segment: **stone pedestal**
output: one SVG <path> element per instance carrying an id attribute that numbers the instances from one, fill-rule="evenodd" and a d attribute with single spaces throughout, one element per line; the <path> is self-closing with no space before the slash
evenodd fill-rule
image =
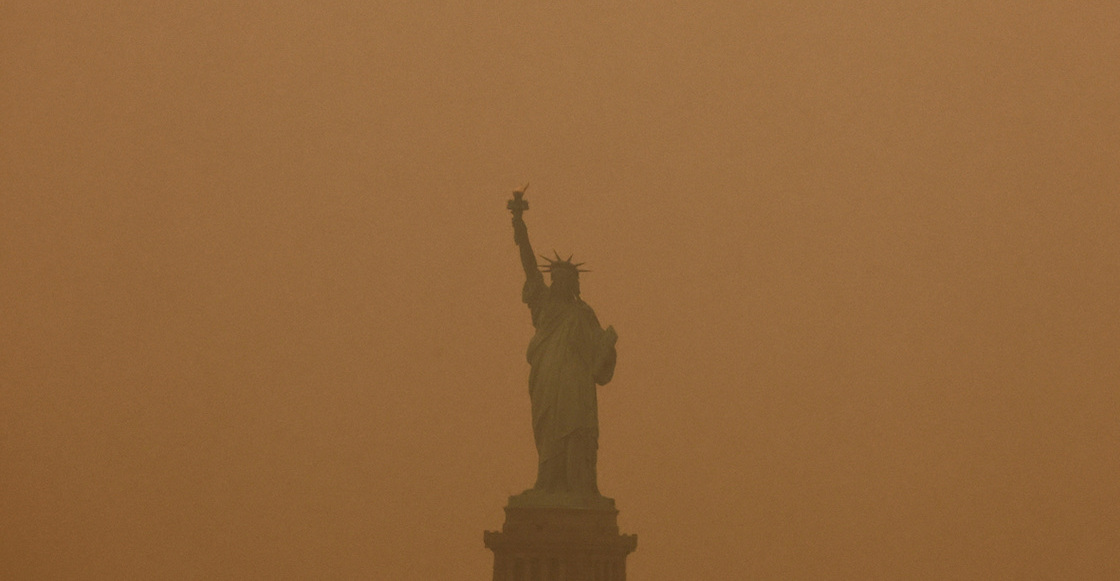
<path id="1" fill-rule="evenodd" d="M 621 535 L 617 525 L 617 513 L 612 503 L 586 508 L 536 506 L 531 503 L 517 502 L 517 497 L 511 497 L 502 531 L 485 531 L 483 544 L 494 553 L 493 581 L 626 581 L 625 561 L 628 554 L 636 549 L 637 535 Z"/>

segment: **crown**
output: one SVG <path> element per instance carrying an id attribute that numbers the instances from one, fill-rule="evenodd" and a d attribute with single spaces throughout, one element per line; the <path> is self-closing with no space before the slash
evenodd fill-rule
<path id="1" fill-rule="evenodd" d="M 551 272 L 558 269 L 568 269 L 573 270 L 578 273 L 581 272 L 589 272 L 591 271 L 579 268 L 585 263 L 571 263 L 572 254 L 566 259 L 562 259 L 558 253 L 554 250 L 556 259 L 554 260 L 544 255 L 539 255 L 548 263 L 544 265 L 540 265 L 541 269 L 546 272 Z"/>

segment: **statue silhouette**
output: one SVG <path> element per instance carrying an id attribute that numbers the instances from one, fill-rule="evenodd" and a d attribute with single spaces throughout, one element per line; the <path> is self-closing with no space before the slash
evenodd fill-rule
<path id="1" fill-rule="evenodd" d="M 511 500 L 511 507 L 516 500 L 529 504 L 589 506 L 611 501 L 599 495 L 596 468 L 599 430 L 598 425 L 596 384 L 605 386 L 611 379 L 615 368 L 617 335 L 612 327 L 602 329 L 592 308 L 581 300 L 579 283 L 580 265 L 555 253 L 555 259 L 542 256 L 547 264 L 538 267 L 522 214 L 528 207 L 522 187 L 506 205 L 513 215 L 514 240 L 519 247 L 521 262 L 526 276 L 521 299 L 528 305 L 536 332 L 528 346 L 527 359 L 531 366 L 529 382 L 533 429 L 538 455 L 538 473 L 534 488 Z M 545 285 L 542 269 L 550 274 L 551 285 Z"/>

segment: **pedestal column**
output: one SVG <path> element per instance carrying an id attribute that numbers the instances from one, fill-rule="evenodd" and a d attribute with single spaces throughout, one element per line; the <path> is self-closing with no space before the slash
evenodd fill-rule
<path id="1" fill-rule="evenodd" d="M 628 554 L 636 549 L 637 535 L 620 535 L 617 523 L 618 511 L 613 508 L 520 507 L 511 505 L 505 508 L 506 518 L 502 531 L 485 531 L 483 544 L 494 553 L 493 581 L 626 581 L 625 561 Z"/>

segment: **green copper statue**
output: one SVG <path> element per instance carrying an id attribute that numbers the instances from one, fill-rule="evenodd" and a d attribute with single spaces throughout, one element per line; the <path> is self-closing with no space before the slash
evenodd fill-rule
<path id="1" fill-rule="evenodd" d="M 527 358 L 531 366 L 529 382 L 533 428 L 539 460 L 535 487 L 511 499 L 511 505 L 601 506 L 614 503 L 598 493 L 596 472 L 598 429 L 596 384 L 605 386 L 611 379 L 615 368 L 617 335 L 612 327 L 602 329 L 592 308 L 580 299 L 579 274 L 584 271 L 567 259 L 542 257 L 548 263 L 538 267 L 522 214 L 528 207 L 522 187 L 506 205 L 513 215 L 514 240 L 519 247 L 521 261 L 526 277 L 521 298 L 529 307 L 536 332 L 528 347 Z M 545 285 L 542 269 L 550 273 L 551 285 Z"/>

